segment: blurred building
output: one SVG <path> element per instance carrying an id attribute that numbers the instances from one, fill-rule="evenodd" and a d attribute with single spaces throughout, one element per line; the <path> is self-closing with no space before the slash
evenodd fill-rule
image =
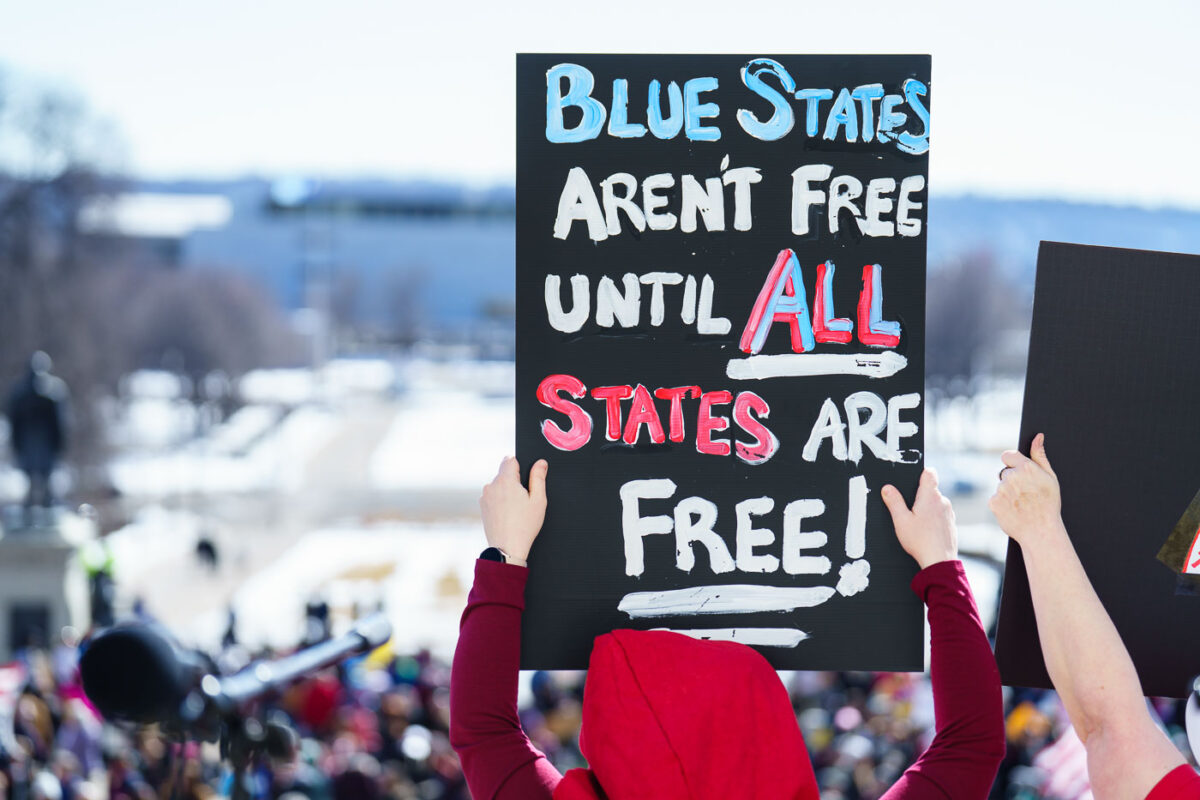
<path id="1" fill-rule="evenodd" d="M 483 189 L 429 181 L 266 179 L 134 182 L 126 192 L 85 211 L 84 220 L 93 230 L 140 243 L 142 256 L 177 269 L 226 269 L 254 279 L 282 308 L 317 311 L 315 325 L 353 333 L 341 341 L 411 344 L 420 341 L 471 345 L 484 355 L 511 356 L 515 285 L 515 194 L 512 186 Z M 1200 252 L 1200 213 L 1057 201 L 935 196 L 930 203 L 928 245 L 930 274 L 935 281 L 940 267 L 984 255 L 1031 299 L 1038 241 L 1051 240 L 1147 249 Z M 1018 328 L 1011 341 L 1020 342 L 1028 312 L 1023 307 L 1005 326 Z M 1004 363 L 1015 359 L 1005 351 L 988 356 Z"/>
<path id="2" fill-rule="evenodd" d="M 336 328 L 353 327 L 358 340 L 410 343 L 425 340 L 476 345 L 487 355 L 511 355 L 515 260 L 514 195 L 512 188 L 478 190 L 438 183 L 243 179 L 235 181 L 138 182 L 127 192 L 88 211 L 85 217 L 91 228 L 141 242 L 143 251 L 171 268 L 231 270 L 255 280 L 283 309 L 314 309 Z"/>

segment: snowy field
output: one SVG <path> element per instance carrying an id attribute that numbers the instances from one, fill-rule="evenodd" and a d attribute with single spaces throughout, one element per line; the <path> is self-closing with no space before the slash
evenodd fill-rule
<path id="1" fill-rule="evenodd" d="M 369 480 L 376 489 L 450 489 L 477 490 L 494 476 L 501 457 L 512 453 L 514 448 L 513 402 L 511 397 L 491 398 L 460 390 L 418 390 L 401 406 L 390 429 L 371 459 Z"/>
<path id="2" fill-rule="evenodd" d="M 251 492 L 272 489 L 285 490 L 298 488 L 303 467 L 333 434 L 338 422 L 336 414 L 320 407 L 304 406 L 287 413 L 273 406 L 244 406 L 208 437 L 187 442 L 167 451 L 136 452 L 117 457 L 109 467 L 114 486 L 123 494 L 138 497 L 162 497 L 177 494 Z"/>
<path id="3" fill-rule="evenodd" d="M 475 522 L 449 522 L 434 524 L 407 524 L 359 525 L 315 531 L 305 536 L 280 558 L 245 581 L 233 597 L 232 606 L 238 618 L 238 635 L 250 647 L 265 645 L 281 648 L 293 647 L 304 628 L 305 602 L 320 597 L 330 604 L 335 633 L 346 629 L 357 611 L 368 612 L 381 608 L 388 612 L 394 628 L 393 647 L 407 653 L 423 647 L 449 658 L 457 638 L 457 627 L 472 580 L 475 559 L 483 545 L 483 535 Z M 195 644 L 215 645 L 226 628 L 225 612 L 216 609 L 179 634 Z"/>
<path id="4" fill-rule="evenodd" d="M 494 362 L 456 362 L 441 364 L 425 361 L 409 362 L 398 377 L 405 391 L 394 421 L 370 460 L 369 475 L 372 486 L 379 490 L 448 489 L 475 491 L 494 476 L 501 457 L 514 451 L 513 364 Z"/>

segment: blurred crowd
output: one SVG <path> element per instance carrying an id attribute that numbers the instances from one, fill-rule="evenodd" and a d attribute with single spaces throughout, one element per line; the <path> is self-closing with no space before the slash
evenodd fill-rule
<path id="1" fill-rule="evenodd" d="M 426 653 L 395 654 L 384 647 L 292 687 L 260 710 L 269 735 L 246 776 L 253 796 L 283 800 L 464 800 L 470 796 L 448 737 L 450 666 Z M 155 727 L 136 728 L 101 722 L 79 687 L 76 643 L 68 636 L 51 649 L 27 649 L 0 670 L 0 800 L 142 800 L 177 797 L 194 800 L 228 796 L 233 780 L 216 744 L 179 741 Z M 879 797 L 928 744 L 933 732 L 933 702 L 928 676 L 908 673 L 783 672 L 825 800 L 872 800 Z M 1069 731 L 1064 710 L 1053 692 L 1006 689 L 1006 723 L 1009 749 L 991 796 L 999 800 L 1088 798 L 1083 748 Z M 522 723 L 536 745 L 563 771 L 585 763 L 578 746 L 585 673 L 533 673 L 521 710 Z M 1168 731 L 1186 753 L 1182 703 L 1164 700 L 1154 703 Z M 220 660 L 231 665 L 249 658 L 229 640 Z"/>
<path id="2" fill-rule="evenodd" d="M 824 800 L 877 800 L 928 745 L 934 734 L 933 695 L 929 675 L 920 673 L 798 672 L 780 674 L 787 685 Z M 1004 688 L 1008 749 L 990 797 L 995 800 L 1091 800 L 1086 774 L 1086 753 L 1071 731 L 1066 712 L 1054 691 Z M 533 741 L 561 770 L 584 765 L 578 746 L 584 674 L 534 673 L 532 680 L 532 701 L 522 712 L 522 723 Z M 1188 753 L 1182 701 L 1158 699 L 1153 703 L 1172 738 L 1184 753 Z"/>
<path id="3" fill-rule="evenodd" d="M 267 733 L 246 777 L 252 797 L 321 800 L 373 799 L 422 800 L 469 798 L 465 782 L 448 738 L 449 666 L 425 653 L 398 656 L 383 649 L 330 669 L 269 699 L 258 711 Z M 0 666 L 0 800 L 148 800 L 152 798 L 196 800 L 229 796 L 233 778 L 217 744 L 179 740 L 167 730 L 102 721 L 83 693 L 78 678 L 78 649 L 61 643 L 51 650 L 26 648 L 11 664 Z M 218 661 L 225 664 L 249 661 L 237 645 L 229 642 Z M 268 658 L 276 654 L 263 652 L 254 657 Z"/>

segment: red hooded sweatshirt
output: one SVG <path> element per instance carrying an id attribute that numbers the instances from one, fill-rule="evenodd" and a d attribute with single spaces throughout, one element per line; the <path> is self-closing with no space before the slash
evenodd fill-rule
<path id="1" fill-rule="evenodd" d="M 596 800 L 600 798 L 687 798 L 719 800 L 740 797 L 817 800 L 818 789 L 788 694 L 771 666 L 758 652 L 742 644 L 702 641 L 672 632 L 619 630 L 595 639 L 586 683 L 580 746 L 591 768 L 570 770 L 554 792 L 554 800 Z"/>
<path id="2" fill-rule="evenodd" d="M 819 800 L 816 782 L 786 690 L 762 655 L 742 644 L 699 641 L 669 632 L 614 631 L 595 640 L 585 692 L 581 747 L 591 769 L 574 769 L 563 778 L 522 732 L 517 711 L 520 628 L 527 569 L 481 559 L 462 620 L 451 680 L 451 742 L 459 756 L 473 797 L 479 800 L 722 800 L 739 797 L 769 800 Z M 928 605 L 937 734 L 932 744 L 881 800 L 982 800 L 987 794 L 1005 749 L 999 677 L 960 562 L 940 562 L 920 572 L 912 587 Z"/>

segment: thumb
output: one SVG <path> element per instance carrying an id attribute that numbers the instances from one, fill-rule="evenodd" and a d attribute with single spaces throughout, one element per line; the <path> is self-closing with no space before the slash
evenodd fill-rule
<path id="1" fill-rule="evenodd" d="M 516 458 L 512 456 L 507 456 L 502 460 L 498 474 L 509 480 L 514 480 L 519 482 L 519 464 Z"/>
<path id="2" fill-rule="evenodd" d="M 897 519 L 900 515 L 909 513 L 909 509 L 903 497 L 897 488 L 890 484 L 883 487 L 880 493 L 884 503 L 893 517 L 893 520 Z"/>
<path id="3" fill-rule="evenodd" d="M 529 477 L 529 492 L 531 499 L 542 502 L 546 502 L 546 478 L 548 470 L 548 463 L 545 459 L 540 459 L 532 466 Z"/>
<path id="4" fill-rule="evenodd" d="M 1031 459 L 1040 467 L 1054 476 L 1054 472 L 1047 457 L 1045 447 L 1045 437 L 1044 433 L 1039 433 L 1035 437 L 1031 445 Z"/>
<path id="5" fill-rule="evenodd" d="M 922 472 L 919 481 L 916 498 L 914 500 L 914 506 L 922 497 L 931 494 L 937 495 L 939 482 L 937 473 L 935 469 L 931 467 L 925 467 Z"/>
<path id="6" fill-rule="evenodd" d="M 928 490 L 936 489 L 939 484 L 939 478 L 935 468 L 928 466 L 924 468 L 920 477 L 920 488 L 924 488 Z"/>

